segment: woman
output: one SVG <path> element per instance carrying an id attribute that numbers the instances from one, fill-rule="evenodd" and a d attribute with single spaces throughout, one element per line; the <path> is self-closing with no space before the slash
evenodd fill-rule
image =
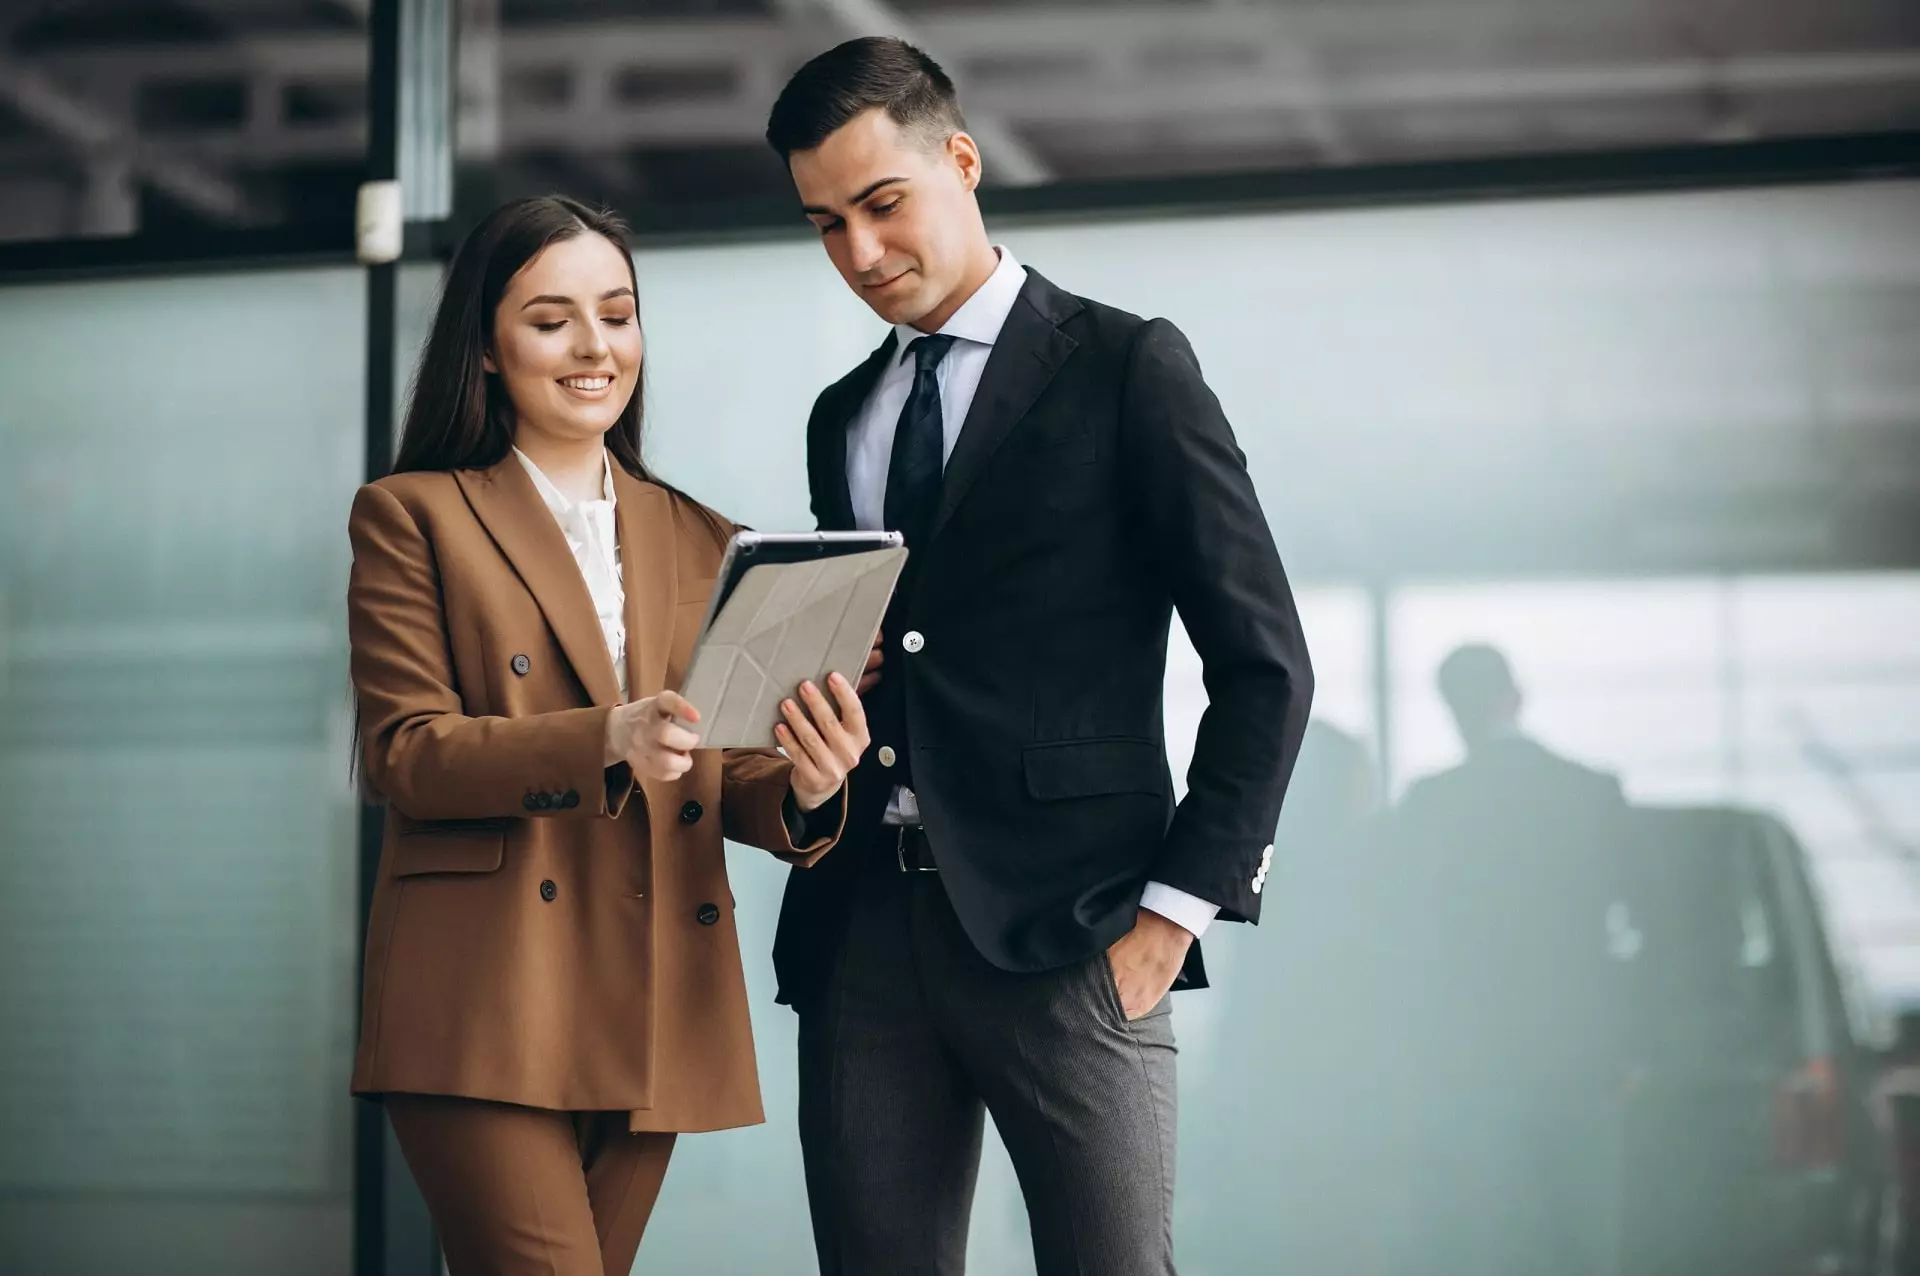
<path id="1" fill-rule="evenodd" d="M 835 676 L 832 701 L 810 684 L 786 704 L 778 751 L 694 751 L 694 709 L 672 692 L 688 659 L 729 531 L 725 522 L 650 477 L 640 458 L 642 343 L 632 262 L 618 221 L 566 199 L 510 203 L 478 226 L 456 254 L 419 369 L 394 474 L 359 491 L 351 515 L 350 634 L 366 781 L 389 808 L 368 933 L 362 1032 L 352 1089 L 381 1098 L 435 1221 L 452 1273 L 627 1274 L 678 1134 L 763 1121 L 722 836 L 810 865 L 839 838 L 845 777 L 869 742 L 856 689 Z"/>

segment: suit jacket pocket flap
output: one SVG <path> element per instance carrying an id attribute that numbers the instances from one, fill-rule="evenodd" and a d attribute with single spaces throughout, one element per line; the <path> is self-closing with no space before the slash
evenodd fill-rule
<path id="1" fill-rule="evenodd" d="M 388 849 L 393 858 L 393 874 L 398 877 L 430 873 L 483 873 L 499 870 L 504 858 L 504 826 L 480 827 L 468 823 L 448 826 L 425 825 L 393 840 Z"/>
<path id="2" fill-rule="evenodd" d="M 1132 739 L 1091 739 L 1030 746 L 1024 750 L 1023 761 L 1027 792 L 1037 802 L 1129 793 L 1161 795 L 1166 789 L 1165 764 L 1160 746 L 1151 741 Z"/>

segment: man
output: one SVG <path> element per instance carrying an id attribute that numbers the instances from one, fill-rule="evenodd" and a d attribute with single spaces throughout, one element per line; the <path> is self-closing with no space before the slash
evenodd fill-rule
<path id="1" fill-rule="evenodd" d="M 1448 792 L 1497 799 L 1517 784 L 1546 789 L 1570 800 L 1623 801 L 1618 779 L 1555 754 L 1524 733 L 1519 723 L 1525 700 L 1506 658 L 1498 649 L 1481 642 L 1456 647 L 1442 662 L 1435 680 L 1468 756 L 1459 767 L 1413 783 L 1404 800 L 1411 805 L 1442 800 Z"/>
<path id="2" fill-rule="evenodd" d="M 984 168 L 946 75 L 920 51 L 893 39 L 843 44 L 800 69 L 774 106 L 767 132 L 842 278 L 894 331 L 859 368 L 820 394 L 808 427 L 812 504 L 821 527 L 902 530 L 911 555 L 885 626 L 885 674 L 868 699 L 874 746 L 851 781 L 850 839 L 826 872 L 790 880 L 774 953 L 783 996 L 800 1012 L 801 1132 L 821 1271 L 829 1275 L 961 1272 L 985 1112 L 990 1110 L 1024 1186 L 1039 1273 L 1170 1273 L 1175 1094 L 1169 988 L 1205 982 L 1195 940 L 1217 914 L 1254 921 L 1272 857 L 1271 837 L 1309 709 L 1311 678 L 1297 613 L 1241 453 L 1180 332 L 1062 292 L 988 239 L 975 195 Z M 1205 663 L 1210 695 L 1183 804 L 1174 810 L 1160 713 L 1169 622 L 1176 606 Z"/>
<path id="3" fill-rule="evenodd" d="M 1626 972 L 1610 951 L 1609 926 L 1627 905 L 1628 807 L 1617 778 L 1557 755 L 1521 730 L 1524 697 L 1503 654 L 1477 642 L 1458 648 L 1443 661 L 1436 680 L 1467 752 L 1461 765 L 1411 784 L 1394 817 L 1400 877 L 1415 907 L 1398 912 L 1422 958 L 1413 970 L 1403 1015 L 1424 1093 L 1415 1123 L 1423 1196 L 1415 1205 L 1413 1248 L 1427 1268 L 1519 1276 L 1545 1270 L 1579 1276 L 1602 1270 L 1608 1106 L 1620 1078 Z"/>

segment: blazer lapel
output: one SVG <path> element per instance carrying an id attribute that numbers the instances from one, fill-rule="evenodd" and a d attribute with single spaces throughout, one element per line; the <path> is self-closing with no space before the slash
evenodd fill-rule
<path id="1" fill-rule="evenodd" d="M 1008 435 L 1037 400 L 1077 344 L 1058 325 L 1082 307 L 1078 300 L 1058 289 L 1035 272 L 1031 272 L 994 345 L 944 473 L 940 505 L 931 535 L 936 539 Z"/>
<path id="2" fill-rule="evenodd" d="M 486 470 L 455 470 L 455 477 L 472 509 L 535 599 L 575 673 L 593 703 L 611 705 L 618 701 L 617 683 L 596 612 L 579 567 L 558 524 L 520 462 L 510 452 L 506 458 Z"/>
<path id="3" fill-rule="evenodd" d="M 629 697 L 636 701 L 662 690 L 669 658 L 677 603 L 677 544 L 671 498 L 662 487 L 636 479 L 616 464 L 613 470 L 625 606 Z"/>
<path id="4" fill-rule="evenodd" d="M 818 427 L 821 432 L 817 454 L 822 473 L 815 478 L 826 501 L 821 530 L 836 531 L 855 530 L 856 523 L 847 476 L 847 434 L 883 371 L 888 355 L 895 349 L 895 334 L 890 331 L 884 341 L 862 364 L 835 385 L 830 406 L 822 412 Z"/>

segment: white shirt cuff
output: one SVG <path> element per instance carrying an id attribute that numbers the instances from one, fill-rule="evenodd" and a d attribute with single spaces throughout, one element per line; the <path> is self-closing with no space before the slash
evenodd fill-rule
<path id="1" fill-rule="evenodd" d="M 1220 907 L 1188 893 L 1159 882 L 1149 882 L 1144 891 L 1140 906 L 1156 913 L 1189 931 L 1198 940 L 1217 916 Z"/>

